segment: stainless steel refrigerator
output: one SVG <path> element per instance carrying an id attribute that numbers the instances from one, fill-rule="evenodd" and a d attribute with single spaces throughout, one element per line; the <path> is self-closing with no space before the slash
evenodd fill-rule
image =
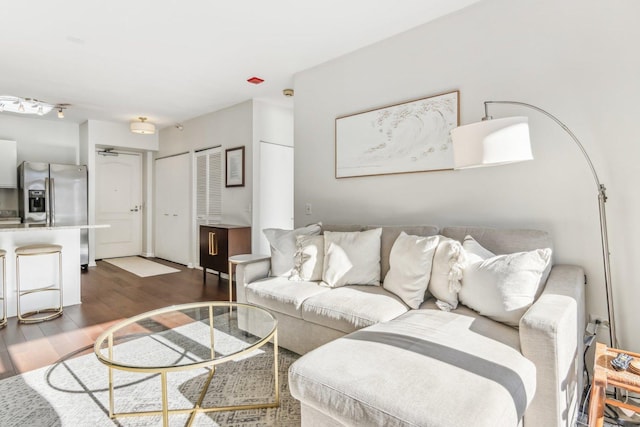
<path id="1" fill-rule="evenodd" d="M 19 203 L 19 215 L 25 223 L 53 226 L 86 225 L 88 220 L 87 168 L 83 165 L 66 165 L 31 162 L 24 162 L 18 167 Z M 89 262 L 88 239 L 88 229 L 80 229 L 80 263 L 82 268 L 86 268 Z"/>

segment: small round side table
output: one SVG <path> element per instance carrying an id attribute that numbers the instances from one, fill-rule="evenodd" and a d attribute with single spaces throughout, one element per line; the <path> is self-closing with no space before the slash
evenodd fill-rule
<path id="1" fill-rule="evenodd" d="M 233 300 L 233 265 L 249 264 L 255 262 L 261 261 L 270 258 L 270 255 L 254 254 L 241 254 L 239 255 L 235 255 L 228 258 L 229 267 L 228 271 L 229 289 L 229 301 L 232 302 Z"/>

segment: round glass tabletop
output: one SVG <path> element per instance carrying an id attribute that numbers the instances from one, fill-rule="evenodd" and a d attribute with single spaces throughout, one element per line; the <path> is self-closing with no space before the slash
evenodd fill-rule
<path id="1" fill-rule="evenodd" d="M 199 302 L 173 306 L 147 312 L 119 322 L 106 330 L 98 337 L 94 346 L 94 351 L 99 360 L 109 367 L 131 371 L 171 371 L 216 365 L 228 360 L 236 360 L 257 350 L 275 335 L 277 322 L 271 313 L 257 306 L 232 302 Z"/>

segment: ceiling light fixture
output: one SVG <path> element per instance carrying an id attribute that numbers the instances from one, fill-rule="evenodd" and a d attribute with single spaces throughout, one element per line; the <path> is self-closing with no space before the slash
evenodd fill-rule
<path id="1" fill-rule="evenodd" d="M 54 105 L 45 102 L 30 98 L 26 98 L 4 95 L 0 95 L 0 112 L 8 112 L 24 114 L 30 114 L 45 115 L 51 111 L 54 107 Z"/>
<path id="2" fill-rule="evenodd" d="M 131 132 L 139 134 L 155 134 L 155 125 L 152 123 L 146 122 L 147 118 L 145 117 L 138 117 L 139 121 L 133 122 L 130 123 L 130 128 Z"/>
<path id="3" fill-rule="evenodd" d="M 71 104 L 56 104 L 54 108 L 57 109 L 57 116 L 59 119 L 63 119 L 65 117 L 64 112 L 64 110 L 68 108 Z"/>
<path id="4" fill-rule="evenodd" d="M 289 88 L 283 90 L 283 95 L 287 97 L 293 97 L 294 95 L 294 90 Z"/>

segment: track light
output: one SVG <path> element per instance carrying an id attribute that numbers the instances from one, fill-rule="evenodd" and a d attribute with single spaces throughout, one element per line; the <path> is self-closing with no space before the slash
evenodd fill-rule
<path id="1" fill-rule="evenodd" d="M 54 107 L 54 105 L 32 98 L 24 98 L 6 95 L 0 95 L 0 112 L 7 112 L 25 114 L 35 114 L 41 116 L 48 114 Z"/>
<path id="2" fill-rule="evenodd" d="M 64 115 L 63 108 L 59 108 L 58 111 L 57 115 L 59 119 L 63 119 L 64 117 Z"/>

